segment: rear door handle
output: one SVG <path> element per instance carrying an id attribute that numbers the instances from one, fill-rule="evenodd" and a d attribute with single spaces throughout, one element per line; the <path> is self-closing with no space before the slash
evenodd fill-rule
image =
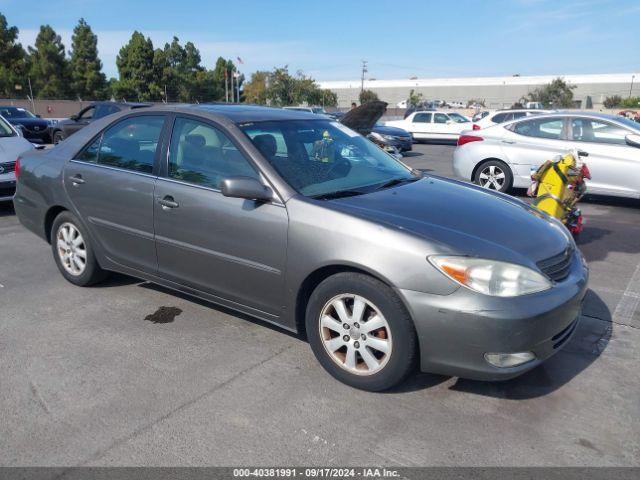
<path id="1" fill-rule="evenodd" d="M 73 185 L 77 186 L 85 183 L 85 181 L 80 174 L 75 174 L 77 175 L 72 176 L 69 178 Z"/>
<path id="2" fill-rule="evenodd" d="M 502 143 L 509 144 L 514 144 L 517 143 L 513 140 L 502 140 Z"/>
<path id="3" fill-rule="evenodd" d="M 163 198 L 159 200 L 158 201 L 158 202 L 162 207 L 164 210 L 176 208 L 180 205 L 174 200 L 175 199 L 171 196 L 168 195 Z"/>

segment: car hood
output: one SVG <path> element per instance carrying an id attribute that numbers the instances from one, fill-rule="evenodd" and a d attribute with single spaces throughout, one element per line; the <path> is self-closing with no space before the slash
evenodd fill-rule
<path id="1" fill-rule="evenodd" d="M 419 181 L 363 195 L 332 200 L 335 209 L 417 235 L 431 242 L 436 253 L 476 256 L 534 266 L 536 262 L 549 258 L 565 250 L 573 241 L 563 225 L 517 199 L 463 183 L 438 177 L 425 177 Z"/>
<path id="2" fill-rule="evenodd" d="M 26 151 L 33 150 L 34 148 L 33 144 L 24 138 L 17 136 L 11 137 L 0 137 L 0 163 L 4 163 L 14 161 L 16 160 L 18 156 Z"/>
<path id="3" fill-rule="evenodd" d="M 395 127 L 387 126 L 381 126 L 377 125 L 373 127 L 373 131 L 380 134 L 396 136 L 411 137 L 410 133 L 403 129 Z"/>
<path id="4" fill-rule="evenodd" d="M 10 123 L 17 125 L 22 125 L 27 127 L 36 126 L 44 127 L 44 128 L 48 127 L 48 123 L 46 120 L 38 118 L 15 118 L 10 120 Z"/>

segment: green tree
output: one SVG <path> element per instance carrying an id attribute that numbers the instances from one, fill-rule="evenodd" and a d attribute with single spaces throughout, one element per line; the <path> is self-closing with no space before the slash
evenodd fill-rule
<path id="1" fill-rule="evenodd" d="M 422 101 L 423 96 L 422 93 L 416 93 L 414 89 L 411 89 L 409 95 L 408 102 L 408 107 L 417 107 Z"/>
<path id="2" fill-rule="evenodd" d="M 27 86 L 26 78 L 27 64 L 27 58 L 26 53 L 21 44 L 17 43 L 18 31 L 17 27 L 13 26 L 9 27 L 5 16 L 0 13 L 0 95 L 6 98 L 10 98 L 21 92 L 25 94 Z"/>
<path id="3" fill-rule="evenodd" d="M 70 63 L 71 89 L 73 94 L 83 99 L 103 99 L 107 95 L 106 86 L 106 78 L 102 71 L 102 63 L 98 57 L 97 41 L 97 37 L 82 17 L 74 29 L 72 40 L 72 49 L 70 53 Z"/>
<path id="4" fill-rule="evenodd" d="M 561 78 L 556 78 L 550 83 L 536 89 L 528 95 L 529 101 L 536 102 L 541 102 L 545 107 L 558 108 L 565 108 L 573 106 L 573 90 L 577 87 L 574 85 L 570 85 Z"/>
<path id="5" fill-rule="evenodd" d="M 360 104 L 364 104 L 372 101 L 379 100 L 379 99 L 376 93 L 370 90 L 362 90 L 360 93 L 359 98 Z"/>
<path id="6" fill-rule="evenodd" d="M 121 48 L 117 57 L 116 62 L 120 78 L 113 84 L 113 94 L 118 99 L 145 101 L 162 98 L 162 91 L 158 85 L 157 66 L 154 62 L 155 53 L 153 48 L 153 44 L 150 38 L 145 38 L 142 33 L 135 31 L 128 43 Z"/>
<path id="7" fill-rule="evenodd" d="M 268 91 L 267 91 L 270 72 L 264 71 L 256 71 L 251 76 L 250 80 L 244 86 L 244 97 L 246 102 L 255 104 L 264 105 L 267 103 L 268 95 Z"/>
<path id="8" fill-rule="evenodd" d="M 59 35 L 48 25 L 42 25 L 37 36 L 34 47 L 29 47 L 29 71 L 34 95 L 43 98 L 68 98 L 70 84 L 68 63 L 65 54 L 65 48 Z"/>

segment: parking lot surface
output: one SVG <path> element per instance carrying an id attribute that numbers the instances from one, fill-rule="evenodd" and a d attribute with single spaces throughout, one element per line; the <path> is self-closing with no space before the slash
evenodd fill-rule
<path id="1" fill-rule="evenodd" d="M 82 289 L 67 283 L 57 271 L 48 245 L 21 226 L 9 206 L 0 206 L 0 465 L 247 465 L 388 465 L 489 466 L 640 465 L 640 202 L 601 198 L 582 203 L 587 225 L 578 242 L 591 266 L 590 286 L 581 321 L 573 340 L 551 360 L 521 377 L 504 383 L 486 383 L 418 373 L 396 390 L 379 394 L 353 390 L 325 374 L 304 341 L 275 327 L 125 276 L 113 276 L 106 284 Z M 418 145 L 404 161 L 429 173 L 451 176 L 452 146 Z"/>

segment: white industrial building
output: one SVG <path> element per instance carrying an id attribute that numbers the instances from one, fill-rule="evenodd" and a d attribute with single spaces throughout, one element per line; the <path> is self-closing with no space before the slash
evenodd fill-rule
<path id="1" fill-rule="evenodd" d="M 448 102 L 466 102 L 472 99 L 483 99 L 487 108 L 507 108 L 537 88 L 549 83 L 554 79 L 560 77 L 570 84 L 575 85 L 574 96 L 577 108 L 600 108 L 605 98 L 614 95 L 625 97 L 631 95 L 640 96 L 640 73 L 563 75 L 494 77 L 446 78 L 420 78 L 393 80 L 383 80 L 365 79 L 364 88 L 375 92 L 381 100 L 388 102 L 390 107 L 396 107 L 401 102 L 407 99 L 412 89 L 421 94 L 424 100 L 444 100 Z M 352 102 L 357 102 L 361 87 L 361 79 L 350 81 L 329 81 L 319 82 L 320 86 L 337 92 L 339 108 L 349 107 Z"/>

